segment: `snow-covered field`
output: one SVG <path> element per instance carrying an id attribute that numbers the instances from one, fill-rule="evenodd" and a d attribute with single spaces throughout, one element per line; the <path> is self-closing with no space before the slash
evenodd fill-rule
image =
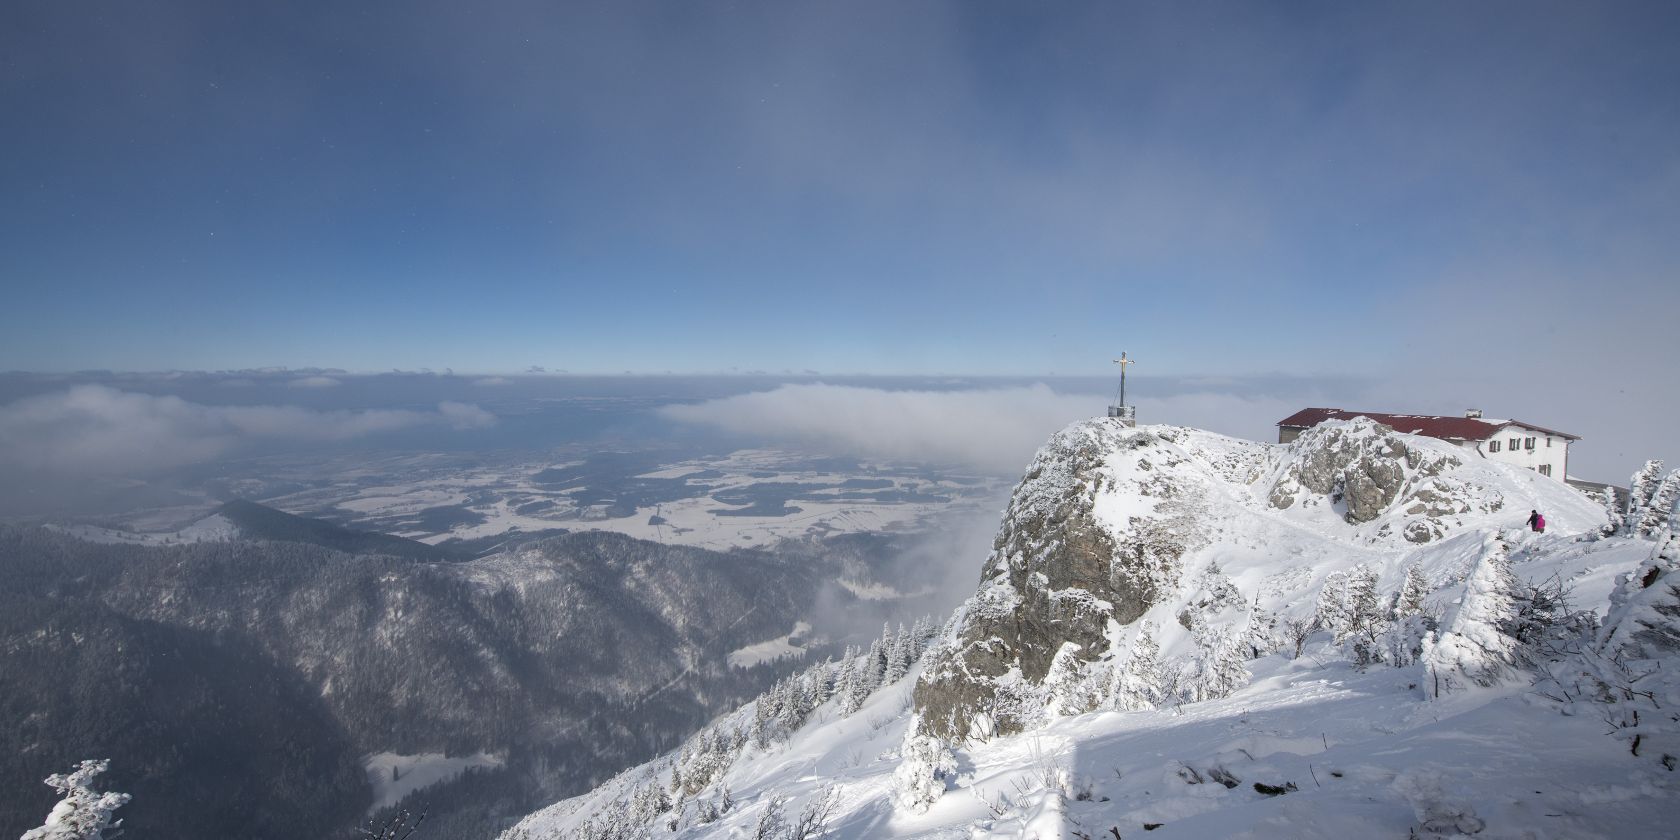
<path id="1" fill-rule="evenodd" d="M 727 659 L 729 667 L 747 668 L 761 663 L 774 661 L 783 657 L 800 658 L 806 654 L 805 647 L 792 643 L 796 639 L 804 639 L 812 629 L 808 623 L 800 620 L 789 634 L 742 647 L 729 653 Z"/>
<path id="2" fill-rule="evenodd" d="M 405 534 L 434 544 L 449 539 L 472 539 L 503 534 L 514 530 L 531 531 L 561 527 L 576 530 L 605 530 L 660 542 L 718 549 L 766 546 L 784 538 L 911 528 L 938 514 L 973 509 L 980 499 L 995 500 L 1001 489 L 999 482 L 964 484 L 924 481 L 916 468 L 904 465 L 869 464 L 864 475 L 893 482 L 893 487 L 948 494 L 946 500 L 921 502 L 821 499 L 823 495 L 840 496 L 840 486 L 859 474 L 803 468 L 810 456 L 774 450 L 740 450 L 727 457 L 676 463 L 635 476 L 639 478 L 671 479 L 706 471 L 704 483 L 713 489 L 707 494 L 638 508 L 629 516 L 607 517 L 601 510 L 575 506 L 567 493 L 548 490 L 536 483 L 518 482 L 507 492 L 555 500 L 557 506 L 538 515 L 518 513 L 509 497 L 472 509 L 486 518 L 483 523 L 458 527 L 442 534 Z M 720 502 L 713 496 L 765 483 L 827 484 L 833 488 L 790 503 L 799 512 L 765 516 L 731 514 L 738 506 Z"/>
<path id="3" fill-rule="evenodd" d="M 369 809 L 371 813 L 395 804 L 414 791 L 455 778 L 469 768 L 500 768 L 506 757 L 485 753 L 463 756 L 449 756 L 439 753 L 404 755 L 388 752 L 382 752 L 368 756 L 364 760 L 365 773 L 374 790 L 374 801 Z"/>
<path id="4" fill-rule="evenodd" d="M 848 463 L 781 449 L 746 449 L 719 456 L 659 462 L 652 456 L 627 453 L 628 472 L 616 473 L 609 467 L 560 484 L 543 481 L 550 472 L 583 467 L 589 462 L 562 458 L 444 456 L 437 453 L 374 458 L 339 465 L 331 462 L 261 463 L 272 475 L 268 480 L 240 482 L 241 494 L 263 504 L 300 515 L 324 518 L 358 529 L 391 534 L 433 544 L 557 530 L 604 530 L 661 542 L 722 550 L 768 546 L 786 538 L 916 529 L 939 517 L 995 509 L 1008 487 L 1000 478 L 935 470 L 907 463 Z M 150 544 L 234 538 L 232 531 L 216 531 L 214 518 L 202 519 L 219 502 L 206 498 L 203 505 L 134 513 L 104 521 L 63 525 L 62 530 L 88 540 Z M 678 493 L 647 494 L 651 502 L 639 502 L 637 482 L 680 482 L 687 477 L 690 487 Z M 779 486 L 797 487 L 797 494 L 781 505 L 748 503 Z M 611 504 L 594 501 L 608 495 Z"/>

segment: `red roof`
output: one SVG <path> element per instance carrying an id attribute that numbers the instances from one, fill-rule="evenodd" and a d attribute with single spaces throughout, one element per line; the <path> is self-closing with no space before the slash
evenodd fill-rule
<path id="1" fill-rule="evenodd" d="M 1277 423 L 1280 427 L 1308 428 L 1328 420 L 1346 420 L 1363 416 L 1404 433 L 1417 434 L 1449 440 L 1486 440 L 1506 426 L 1515 425 L 1572 440 L 1579 440 L 1577 436 L 1514 420 L 1491 421 L 1482 419 L 1456 416 L 1390 414 L 1326 408 L 1307 408 Z"/>

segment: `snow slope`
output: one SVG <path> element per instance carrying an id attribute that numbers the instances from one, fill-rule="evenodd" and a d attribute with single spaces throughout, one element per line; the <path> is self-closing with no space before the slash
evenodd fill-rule
<path id="1" fill-rule="evenodd" d="M 1600 536 L 1604 511 L 1560 482 L 1474 457 L 1470 452 L 1361 421 L 1325 425 L 1287 446 L 1250 443 L 1195 430 L 1093 421 L 1069 426 L 1042 450 L 1012 499 L 978 593 L 957 611 L 917 672 L 880 689 L 856 712 L 844 714 L 840 695 L 820 703 L 798 729 L 769 743 L 738 735 L 692 792 L 673 782 L 694 779 L 692 749 L 631 770 L 595 791 L 533 814 L 504 837 L 792 837 L 815 822 L 832 837 L 1181 837 L 1323 837 L 1475 834 L 1484 837 L 1665 837 L 1679 805 L 1680 636 L 1666 621 L 1680 617 L 1680 542 Z M 1562 620 L 1489 669 L 1488 687 L 1467 680 L 1438 691 L 1444 658 L 1426 652 L 1454 641 L 1477 653 L 1474 618 L 1489 612 L 1488 588 L 1509 576 L 1508 591 L 1530 595 L 1554 581 L 1570 589 L 1570 606 L 1596 615 Z M 1395 605 L 1410 576 L 1422 592 L 1423 649 L 1357 665 L 1352 640 L 1325 622 L 1330 596 L 1368 575 L 1393 631 L 1409 626 Z M 1152 629 L 1164 684 L 1140 704 L 1121 679 L 1139 659 L 1138 635 Z M 710 726 L 692 744 L 752 726 L 757 710 L 750 705 Z M 1520 529 L 1531 508 L 1544 511 L 1551 526 L 1544 535 Z"/>

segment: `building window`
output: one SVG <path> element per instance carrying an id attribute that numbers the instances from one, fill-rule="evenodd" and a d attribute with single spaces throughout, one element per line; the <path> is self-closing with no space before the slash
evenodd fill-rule
<path id="1" fill-rule="evenodd" d="M 1494 440 L 1489 443 L 1489 453 L 1497 453 L 1501 451 L 1501 442 L 1497 440 Z"/>
<path id="2" fill-rule="evenodd" d="M 1539 473 L 1546 476 L 1552 476 L 1552 469 L 1550 464 L 1543 464 L 1538 467 Z"/>
<path id="3" fill-rule="evenodd" d="M 1553 440 L 1551 436 L 1546 437 L 1546 444 L 1547 448 L 1551 448 L 1553 444 Z"/>
<path id="4" fill-rule="evenodd" d="M 1509 448 L 1513 451 L 1520 449 L 1521 438 L 1517 437 L 1513 437 L 1509 439 Z"/>
<path id="5" fill-rule="evenodd" d="M 1536 447 L 1536 437 L 1527 437 L 1525 440 L 1525 450 L 1534 450 Z"/>

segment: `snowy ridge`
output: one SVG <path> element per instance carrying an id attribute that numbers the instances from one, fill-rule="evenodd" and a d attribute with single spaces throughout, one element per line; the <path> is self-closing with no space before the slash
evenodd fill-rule
<path id="1" fill-rule="evenodd" d="M 628 772 L 610 785 L 527 818 L 507 840 L 571 837 L 1132 837 L 1346 837 L 1353 833 L 1551 837 L 1659 836 L 1666 831 L 1680 781 L 1680 541 L 1669 533 L 1608 535 L 1606 510 L 1563 484 L 1360 420 L 1320 426 L 1286 447 L 1240 441 L 1192 429 L 1124 426 L 1098 419 L 1064 429 L 1039 454 L 1010 503 L 981 583 L 912 673 L 879 689 L 852 715 L 839 698 L 823 702 L 781 736 L 734 751 L 694 787 L 679 754 Z M 1542 535 L 1521 529 L 1530 509 L 1543 510 L 1551 527 Z M 1648 508 L 1669 504 L 1654 488 Z"/>
<path id="2" fill-rule="evenodd" d="M 238 525 L 221 513 L 215 513 L 198 520 L 176 531 L 159 533 L 128 531 L 89 525 L 64 525 L 48 524 L 48 528 L 90 542 L 114 544 L 151 545 L 166 545 L 208 542 L 227 542 L 241 539 L 243 535 Z"/>

